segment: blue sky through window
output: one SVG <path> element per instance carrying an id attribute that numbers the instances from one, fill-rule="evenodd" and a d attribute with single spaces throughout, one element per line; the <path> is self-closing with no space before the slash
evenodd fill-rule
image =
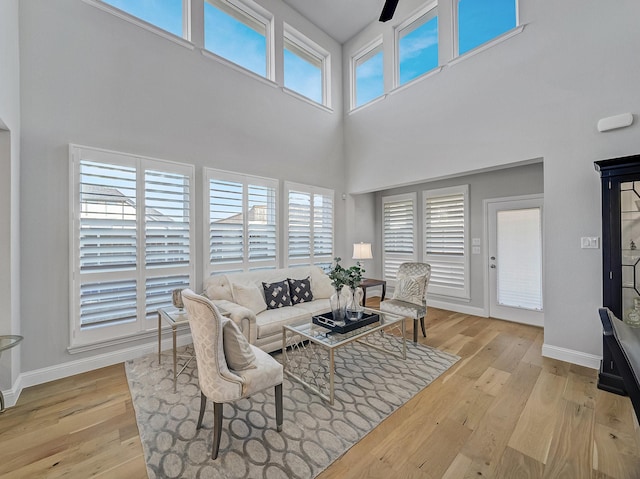
<path id="1" fill-rule="evenodd" d="M 265 35 L 258 32 L 205 1 L 205 48 L 220 56 L 225 58 L 261 76 L 266 77 L 267 60 L 266 39 Z"/>
<path id="2" fill-rule="evenodd" d="M 355 76 L 356 78 L 356 107 L 363 105 L 380 96 L 384 93 L 383 60 L 383 51 L 381 50 L 370 58 L 356 66 Z"/>
<path id="3" fill-rule="evenodd" d="M 458 6 L 459 55 L 460 55 L 498 36 L 516 26 L 516 0 L 460 0 Z"/>
<path id="4" fill-rule="evenodd" d="M 167 31 L 179 37 L 183 37 L 183 0 L 102 0 L 107 3 L 143 20 Z"/>
<path id="5" fill-rule="evenodd" d="M 322 104 L 323 100 L 322 95 L 322 70 L 289 50 L 284 48 L 284 75 L 285 87 L 297 92 L 318 103 Z"/>
<path id="6" fill-rule="evenodd" d="M 399 70 L 400 74 L 399 83 L 401 85 L 437 67 L 438 65 L 438 17 L 435 17 L 399 39 Z"/>

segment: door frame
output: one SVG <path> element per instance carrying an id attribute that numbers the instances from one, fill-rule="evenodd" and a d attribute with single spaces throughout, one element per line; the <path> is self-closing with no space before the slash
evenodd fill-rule
<path id="1" fill-rule="evenodd" d="M 490 295 L 489 252 L 489 204 L 507 203 L 526 200 L 540 200 L 542 203 L 542 222 L 541 226 L 542 232 L 542 283 L 543 305 L 545 304 L 545 276 L 546 268 L 544 267 L 545 251 L 545 242 L 544 240 L 545 234 L 544 195 L 542 192 L 536 194 L 522 195 L 505 197 L 489 198 L 483 200 L 483 241 L 485 246 L 482 250 L 483 258 L 482 262 L 484 270 L 483 276 L 484 280 L 484 297 L 485 303 L 484 308 L 487 318 L 491 315 L 490 304 L 491 300 Z M 536 325 L 544 328 L 544 323 L 541 325 Z"/>

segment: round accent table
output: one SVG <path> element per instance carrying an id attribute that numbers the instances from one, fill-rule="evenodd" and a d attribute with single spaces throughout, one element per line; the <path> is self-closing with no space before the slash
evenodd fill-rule
<path id="1" fill-rule="evenodd" d="M 10 349 L 19 344 L 23 339 L 23 337 L 18 335 L 0 335 L 0 357 L 3 351 Z M 0 388 L 0 413 L 5 412 L 5 408 L 4 397 Z"/>

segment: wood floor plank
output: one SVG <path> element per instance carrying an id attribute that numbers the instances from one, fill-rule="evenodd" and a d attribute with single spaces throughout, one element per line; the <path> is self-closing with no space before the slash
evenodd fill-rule
<path id="1" fill-rule="evenodd" d="M 640 461 L 638 461 L 638 449 L 636 446 L 634 437 L 626 432 L 621 432 L 607 426 L 595 423 L 594 436 L 594 459 L 593 468 L 596 470 L 613 478 L 620 479 L 635 479 L 640 478 Z"/>
<path id="2" fill-rule="evenodd" d="M 555 413 L 558 409 L 558 405 L 565 390 L 568 378 L 551 374 L 545 371 L 541 372 L 508 443 L 509 447 L 544 464 L 547 459 L 552 440 L 557 418 Z"/>
<path id="3" fill-rule="evenodd" d="M 472 464 L 466 476 L 475 476 L 494 477 L 498 462 L 504 451 L 511 435 L 540 373 L 540 368 L 524 363 L 519 365 L 503 388 L 502 393 L 492 404 L 479 427 L 470 435 L 469 439 L 462 448 L 461 452 L 472 459 Z"/>
<path id="4" fill-rule="evenodd" d="M 590 477 L 593 461 L 593 444 L 595 417 L 592 409 L 561 398 L 560 405 L 560 414 L 558 418 L 550 451 L 545 468 L 544 478 L 557 478 L 561 477 L 574 478 Z"/>
<path id="5" fill-rule="evenodd" d="M 508 446 L 500 459 L 495 477 L 502 478 L 533 479 L 539 479 L 543 477 L 544 471 L 544 465 L 540 462 Z"/>

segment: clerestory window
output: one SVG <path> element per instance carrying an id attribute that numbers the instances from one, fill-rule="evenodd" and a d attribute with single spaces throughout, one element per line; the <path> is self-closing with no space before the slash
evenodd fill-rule
<path id="1" fill-rule="evenodd" d="M 382 39 L 379 39 L 363 49 L 354 56 L 351 61 L 352 69 L 352 109 L 368 103 L 384 94 L 383 53 L 383 48 Z"/>
<path id="2" fill-rule="evenodd" d="M 458 54 L 461 55 L 491 40 L 516 27 L 518 23 L 517 14 L 517 0 L 458 0 L 457 5 Z"/>
<path id="3" fill-rule="evenodd" d="M 284 83 L 285 87 L 318 103 L 326 106 L 330 106 L 328 86 L 329 86 L 329 54 L 319 46 L 285 23 L 284 28 Z"/>
<path id="4" fill-rule="evenodd" d="M 397 86 L 402 85 L 438 67 L 439 63 L 438 50 L 439 46 L 438 35 L 438 15 L 436 6 L 430 5 L 426 11 L 422 11 L 417 15 L 410 18 L 398 27 L 396 31 L 397 39 L 397 69 Z"/>
<path id="5" fill-rule="evenodd" d="M 268 12 L 250 0 L 206 0 L 204 7 L 204 45 L 206 49 L 260 76 L 273 80 L 273 75 L 271 47 L 272 41 L 272 22 L 273 16 Z"/>
<path id="6" fill-rule="evenodd" d="M 121 10 L 150 24 L 167 31 L 177 36 L 189 40 L 189 0 L 174 0 L 152 1 L 152 2 L 141 0 L 101 0 L 105 3 Z"/>

